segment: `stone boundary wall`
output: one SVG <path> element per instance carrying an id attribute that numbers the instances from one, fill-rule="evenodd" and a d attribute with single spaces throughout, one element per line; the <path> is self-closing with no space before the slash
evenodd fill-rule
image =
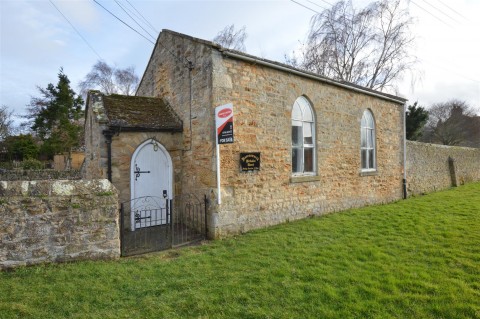
<path id="1" fill-rule="evenodd" d="M 109 181 L 105 180 L 75 181 L 64 180 L 50 181 L 0 181 L 0 269 L 4 269 L 19 266 L 43 263 L 83 260 L 116 258 L 120 256 L 119 216 L 118 195 L 116 189 Z"/>
<path id="2" fill-rule="evenodd" d="M 450 187 L 464 184 L 469 182 L 480 181 L 480 148 L 471 148 L 452 146 L 448 146 L 416 142 L 412 141 L 407 141 L 407 191 L 409 196 L 427 193 L 449 188 Z"/>
<path id="3" fill-rule="evenodd" d="M 51 169 L 39 170 L 18 170 L 0 170 L 0 181 L 24 181 L 47 180 L 78 180 L 82 178 L 80 170 L 72 170 L 60 171 Z"/>

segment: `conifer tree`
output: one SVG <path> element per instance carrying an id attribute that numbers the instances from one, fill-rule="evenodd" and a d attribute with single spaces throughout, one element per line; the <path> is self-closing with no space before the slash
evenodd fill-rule
<path id="1" fill-rule="evenodd" d="M 409 105 L 406 114 L 406 138 L 409 140 L 418 140 L 422 135 L 424 126 L 427 122 L 428 118 L 428 111 L 426 111 L 424 107 L 418 106 L 418 102 L 416 102 L 412 105 Z"/>
<path id="2" fill-rule="evenodd" d="M 70 86 L 70 81 L 61 68 L 58 74 L 58 82 L 55 86 L 51 83 L 45 88 L 37 87 L 40 93 L 40 97 L 32 97 L 28 107 L 29 115 L 26 117 L 30 119 L 30 129 L 43 141 L 41 152 L 51 158 L 56 154 L 70 152 L 72 148 L 80 145 L 80 138 L 82 130 L 82 126 L 80 122 L 84 113 L 82 109 L 83 103 L 83 99 L 72 90 Z"/>

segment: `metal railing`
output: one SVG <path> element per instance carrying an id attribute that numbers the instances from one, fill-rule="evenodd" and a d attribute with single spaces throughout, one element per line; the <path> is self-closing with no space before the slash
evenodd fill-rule
<path id="1" fill-rule="evenodd" d="M 138 198 L 122 203 L 121 202 L 120 214 L 121 256 L 128 256 L 167 249 L 184 245 L 190 244 L 207 238 L 207 199 L 205 195 L 202 199 L 192 194 L 186 194 L 170 199 L 149 196 Z"/>

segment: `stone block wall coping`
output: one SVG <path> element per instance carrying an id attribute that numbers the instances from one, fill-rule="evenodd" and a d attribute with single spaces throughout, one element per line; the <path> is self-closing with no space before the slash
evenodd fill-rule
<path id="1" fill-rule="evenodd" d="M 21 170 L 17 169 L 11 170 L 0 170 L 0 181 L 25 181 L 29 180 L 33 181 L 38 180 L 77 180 L 81 179 L 81 174 L 80 170 L 65 170 L 61 171 L 52 169 L 32 170 Z"/>
<path id="2" fill-rule="evenodd" d="M 465 146 L 456 146 L 437 144 L 423 142 L 407 140 L 407 144 L 410 144 L 414 146 L 424 147 L 426 148 L 435 149 L 435 148 L 447 150 L 459 150 L 470 151 L 477 150 L 479 149 Z"/>
<path id="3" fill-rule="evenodd" d="M 101 196 L 117 194 L 117 191 L 113 185 L 106 179 L 100 179 L 98 180 L 67 180 L 45 181 L 0 181 L 0 196 L 64 196 L 88 194 L 94 194 Z"/>

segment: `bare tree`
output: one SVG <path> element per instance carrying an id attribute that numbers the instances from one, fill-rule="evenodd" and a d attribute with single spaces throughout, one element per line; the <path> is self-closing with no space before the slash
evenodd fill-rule
<path id="1" fill-rule="evenodd" d="M 475 110 L 464 101 L 452 100 L 448 102 L 433 104 L 428 111 L 429 116 L 424 135 L 421 139 L 426 142 L 436 143 L 446 145 L 456 145 L 476 147 L 480 147 L 480 117 L 475 116 Z"/>
<path id="2" fill-rule="evenodd" d="M 213 42 L 217 43 L 226 48 L 245 52 L 246 50 L 245 41 L 248 36 L 246 32 L 246 27 L 244 26 L 240 29 L 235 32 L 235 27 L 234 24 L 227 26 L 221 31 L 217 34 L 213 40 Z"/>
<path id="3" fill-rule="evenodd" d="M 92 69 L 86 76 L 84 81 L 81 81 L 79 85 L 82 95 L 86 95 L 87 91 L 91 89 L 98 89 L 108 95 L 116 93 L 120 94 L 129 95 L 135 94 L 139 79 L 133 67 L 128 67 L 124 69 L 118 69 L 102 61 L 98 61 L 92 68 Z"/>
<path id="4" fill-rule="evenodd" d="M 309 71 L 341 81 L 350 82 L 373 89 L 382 90 L 394 86 L 394 82 L 400 79 L 405 72 L 412 69 L 416 59 L 408 54 L 415 38 L 409 30 L 413 22 L 407 10 L 403 9 L 400 4 L 400 0 L 381 0 L 372 3 L 362 10 L 356 10 L 353 6 L 351 1 L 339 1 L 331 9 L 325 10 L 312 18 L 308 39 L 300 58 L 287 58 L 287 63 L 293 64 Z"/>
<path id="5" fill-rule="evenodd" d="M 7 106 L 3 105 L 0 108 L 0 141 L 2 141 L 7 137 L 11 135 L 13 128 L 13 122 L 12 118 L 13 112 L 8 110 Z"/>
<path id="6" fill-rule="evenodd" d="M 132 66 L 124 69 L 115 69 L 114 76 L 116 81 L 117 87 L 121 94 L 128 95 L 134 94 L 136 90 L 139 79 L 135 72 L 134 68 Z"/>

